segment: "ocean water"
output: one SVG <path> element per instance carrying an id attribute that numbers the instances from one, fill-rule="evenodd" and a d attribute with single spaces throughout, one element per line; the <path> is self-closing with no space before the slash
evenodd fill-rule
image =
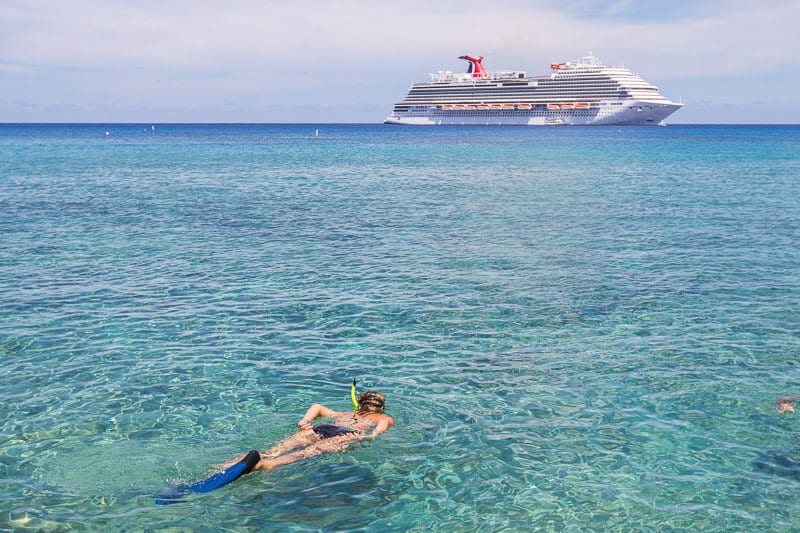
<path id="1" fill-rule="evenodd" d="M 641 128 L 405 128 L 376 125 L 139 125 L 0 125 L 0 530 L 63 530 L 520 531 L 781 531 L 800 525 L 800 471 L 784 465 L 800 459 L 800 414 L 776 414 L 775 398 L 800 392 L 800 127 L 680 126 Z M 216 465 L 249 448 L 263 449 L 289 434 L 312 401 L 348 411 L 350 382 L 356 377 L 360 390 L 382 390 L 397 426 L 369 444 L 244 478 L 213 492 L 167 507 L 154 505 L 153 493 L 205 477 Z"/>

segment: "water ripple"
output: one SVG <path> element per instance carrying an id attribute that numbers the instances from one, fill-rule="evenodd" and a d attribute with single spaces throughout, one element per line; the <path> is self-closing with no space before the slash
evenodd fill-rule
<path id="1" fill-rule="evenodd" d="M 108 139 L 94 126 L 5 126 L 0 144 L 0 359 L 4 378 L 0 387 L 0 529 L 156 529 L 419 530 L 791 530 L 800 519 L 800 507 L 784 494 L 795 480 L 752 466 L 768 449 L 798 460 L 796 419 L 774 413 L 774 397 L 795 393 L 800 324 L 798 169 L 800 137 L 796 128 L 712 128 L 495 130 L 449 128 L 424 131 L 336 125 L 318 139 L 301 126 L 164 126 L 153 136 L 118 124 Z M 382 389 L 398 426 L 374 442 L 300 465 L 245 477 L 234 485 L 165 509 L 154 506 L 150 495 L 170 484 L 193 481 L 241 450 L 263 448 L 291 432 L 307 404 L 318 401 L 346 411 L 353 377 L 362 389 Z"/>

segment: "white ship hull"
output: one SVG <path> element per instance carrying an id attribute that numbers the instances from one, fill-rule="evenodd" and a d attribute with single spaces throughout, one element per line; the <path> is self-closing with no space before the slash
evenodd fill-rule
<path id="1" fill-rule="evenodd" d="M 509 125 L 532 126 L 555 125 L 659 125 L 671 114 L 683 105 L 676 103 L 665 104 L 636 101 L 626 101 L 623 106 L 602 105 L 588 110 L 549 110 L 545 109 L 525 110 L 469 110 L 457 111 L 434 109 L 424 112 L 411 112 L 401 115 L 394 112 L 385 120 L 384 124 L 409 125 Z"/>

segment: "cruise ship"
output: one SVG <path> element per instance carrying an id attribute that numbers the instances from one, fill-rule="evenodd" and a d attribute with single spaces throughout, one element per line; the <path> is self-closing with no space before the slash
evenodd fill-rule
<path id="1" fill-rule="evenodd" d="M 579 60 L 551 63 L 549 74 L 528 76 L 522 71 L 487 71 L 482 64 L 483 56 L 459 56 L 470 64 L 465 74 L 441 71 L 432 75 L 428 83 L 414 83 L 403 100 L 394 105 L 393 112 L 385 119 L 385 124 L 423 125 L 664 125 L 664 119 L 681 107 L 682 103 L 670 101 L 659 93 L 658 89 L 624 67 L 607 67 L 590 53 Z"/>

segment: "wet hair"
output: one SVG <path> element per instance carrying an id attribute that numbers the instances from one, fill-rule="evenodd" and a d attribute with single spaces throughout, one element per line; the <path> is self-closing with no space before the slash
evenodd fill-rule
<path id="1" fill-rule="evenodd" d="M 366 391 L 359 394 L 358 398 L 359 410 L 364 411 L 379 413 L 383 412 L 385 407 L 385 399 L 384 395 L 376 391 Z"/>

